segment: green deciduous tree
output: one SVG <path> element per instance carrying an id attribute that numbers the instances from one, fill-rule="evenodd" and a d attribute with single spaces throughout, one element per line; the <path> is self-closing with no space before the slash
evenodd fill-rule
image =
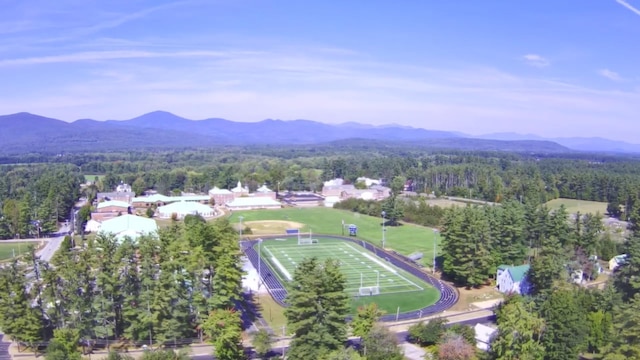
<path id="1" fill-rule="evenodd" d="M 340 269 L 337 261 L 327 260 L 322 263 L 316 258 L 309 258 L 300 262 L 295 270 L 286 301 L 289 306 L 285 311 L 289 329 L 294 335 L 289 352 L 290 358 L 303 359 L 318 359 L 339 348 L 346 339 L 347 327 L 345 320 L 349 311 L 349 298 L 345 291 L 346 285 L 346 279 Z"/>
<path id="2" fill-rule="evenodd" d="M 446 329 L 445 325 L 448 320 L 441 318 L 436 318 L 428 321 L 412 325 L 408 330 L 410 339 L 422 346 L 431 346 L 437 344 L 445 333 Z"/>
<path id="3" fill-rule="evenodd" d="M 272 344 L 273 340 L 273 337 L 271 333 L 265 329 L 261 329 L 254 333 L 253 334 L 252 341 L 252 345 L 256 354 L 259 358 L 263 358 L 268 354 L 271 349 Z"/>
<path id="4" fill-rule="evenodd" d="M 385 327 L 381 325 L 375 325 L 363 339 L 363 344 L 366 351 L 364 355 L 367 360 L 403 360 L 404 356 L 402 352 L 398 347 L 398 342 L 396 336 Z"/>
<path id="5" fill-rule="evenodd" d="M 213 310 L 203 325 L 205 334 L 209 337 L 209 342 L 213 344 L 216 358 L 220 360 L 239 360 L 244 358 L 242 342 L 242 321 L 239 312 L 234 310 Z"/>

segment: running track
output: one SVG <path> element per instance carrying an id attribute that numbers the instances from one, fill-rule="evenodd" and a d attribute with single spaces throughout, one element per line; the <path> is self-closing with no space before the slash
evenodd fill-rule
<path id="1" fill-rule="evenodd" d="M 319 237 L 335 239 L 352 242 L 372 252 L 380 258 L 409 273 L 438 289 L 440 293 L 440 297 L 436 303 L 421 309 L 409 312 L 400 313 L 397 320 L 404 320 L 417 319 L 426 316 L 442 312 L 453 306 L 458 300 L 458 294 L 457 290 L 448 284 L 430 275 L 425 273 L 409 259 L 401 255 L 383 250 L 367 242 L 347 237 L 329 235 L 313 234 Z M 267 263 L 260 258 L 254 247 L 258 240 L 241 241 L 242 249 L 255 268 L 257 269 L 259 260 L 261 263 L 260 267 L 262 279 L 273 299 L 282 306 L 286 306 L 285 299 L 287 295 L 287 290 L 273 273 Z M 389 314 L 381 317 L 381 321 L 395 321 L 396 319 L 396 314 Z M 291 237 L 296 236 L 269 236 L 262 239 L 271 239 Z"/>

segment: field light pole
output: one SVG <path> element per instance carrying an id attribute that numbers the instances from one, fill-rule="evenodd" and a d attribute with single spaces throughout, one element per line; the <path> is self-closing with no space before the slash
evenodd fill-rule
<path id="1" fill-rule="evenodd" d="M 437 235 L 438 231 L 437 229 L 433 229 L 434 239 L 434 243 L 433 241 L 434 246 L 433 253 L 433 263 L 432 272 L 435 273 L 436 267 L 436 266 L 437 246 L 436 248 L 437 240 Z"/>
<path id="2" fill-rule="evenodd" d="M 240 242 L 242 239 L 242 224 L 243 216 L 239 216 L 238 219 L 239 217 L 239 223 L 240 225 L 239 232 Z"/>
<path id="3" fill-rule="evenodd" d="M 386 220 L 385 215 L 386 217 L 386 212 L 384 211 L 381 212 L 382 220 L 382 245 L 383 251 L 385 248 L 385 231 L 386 233 L 385 224 Z"/>

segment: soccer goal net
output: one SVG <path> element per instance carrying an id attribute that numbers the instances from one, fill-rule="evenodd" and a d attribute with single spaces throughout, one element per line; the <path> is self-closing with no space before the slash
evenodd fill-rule
<path id="1" fill-rule="evenodd" d="M 298 245 L 308 245 L 316 243 L 318 243 L 318 239 L 314 238 L 313 237 L 311 232 L 303 234 L 304 233 L 298 233 Z"/>
<path id="2" fill-rule="evenodd" d="M 362 296 L 371 296 L 378 295 L 380 294 L 379 287 L 380 286 L 368 286 L 364 287 L 360 287 L 359 290 L 359 295 Z"/>

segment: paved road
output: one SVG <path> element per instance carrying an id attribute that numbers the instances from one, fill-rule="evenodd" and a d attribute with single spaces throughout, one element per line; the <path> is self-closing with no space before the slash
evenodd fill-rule
<path id="1" fill-rule="evenodd" d="M 59 248 L 62 242 L 70 229 L 69 225 L 62 226 L 57 234 L 56 233 L 57 237 L 51 238 L 47 243 L 45 247 L 39 251 L 35 254 L 40 257 L 41 260 L 48 262 L 50 262 L 52 258 L 55 253 Z"/>

